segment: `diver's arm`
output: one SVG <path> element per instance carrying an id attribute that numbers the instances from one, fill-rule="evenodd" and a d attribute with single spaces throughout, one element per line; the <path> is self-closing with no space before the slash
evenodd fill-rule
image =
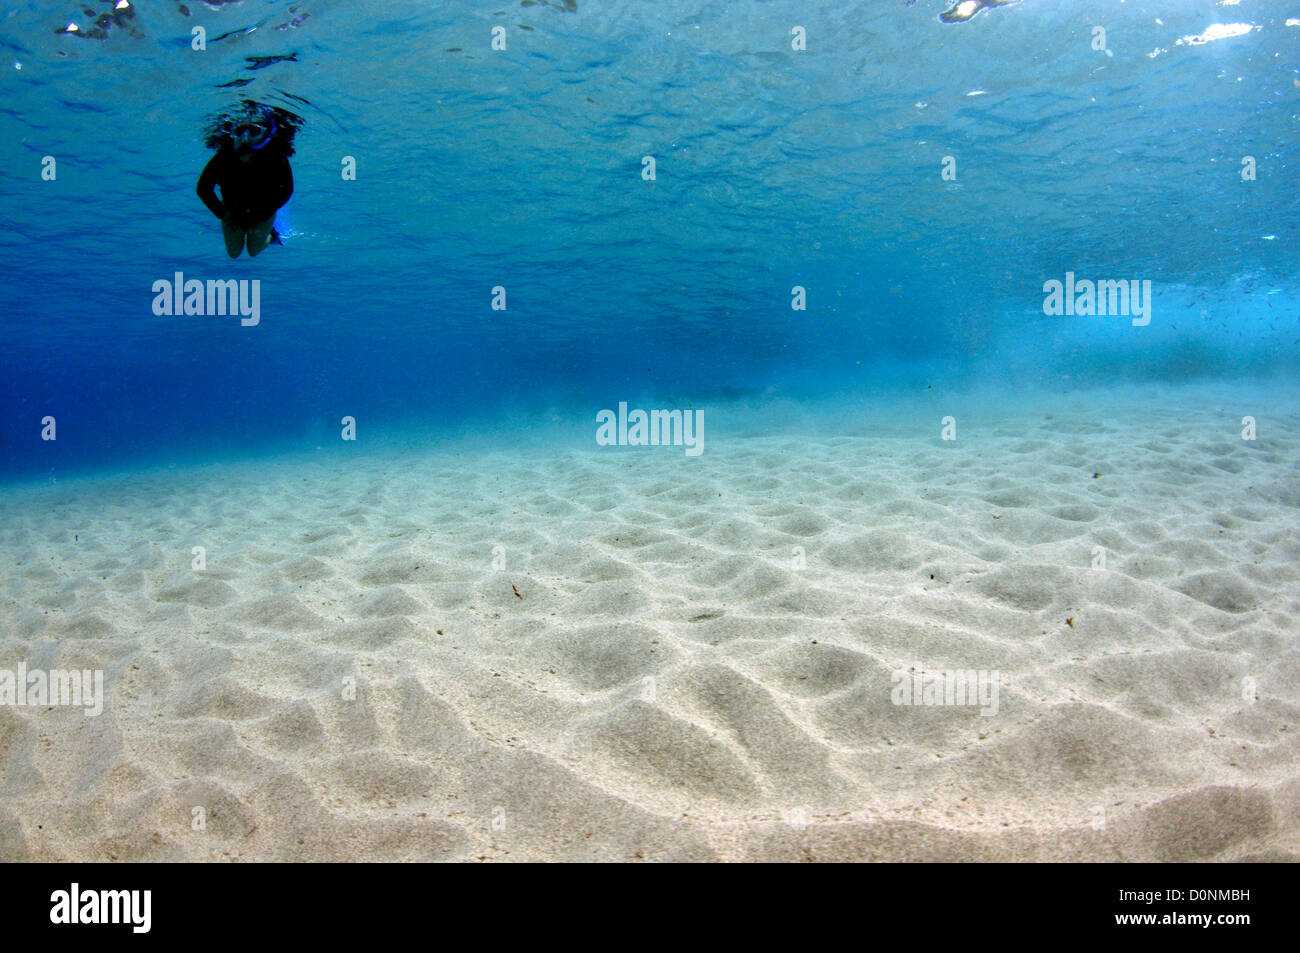
<path id="1" fill-rule="evenodd" d="M 197 185 L 197 194 L 209 210 L 217 217 L 224 220 L 225 216 L 225 208 L 215 194 L 215 187 L 218 181 L 219 168 L 221 157 L 219 153 L 211 159 L 203 170 Z"/>

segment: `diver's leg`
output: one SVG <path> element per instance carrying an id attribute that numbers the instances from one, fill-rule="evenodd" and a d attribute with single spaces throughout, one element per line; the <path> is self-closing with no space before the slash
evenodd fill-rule
<path id="1" fill-rule="evenodd" d="M 245 238 L 244 230 L 223 219 L 222 224 L 223 236 L 228 253 L 231 258 L 237 258 L 243 249 Z"/>
<path id="2" fill-rule="evenodd" d="M 250 256 L 255 256 L 265 249 L 271 240 L 273 228 L 274 216 L 263 222 L 249 228 L 247 234 L 247 249 Z"/>

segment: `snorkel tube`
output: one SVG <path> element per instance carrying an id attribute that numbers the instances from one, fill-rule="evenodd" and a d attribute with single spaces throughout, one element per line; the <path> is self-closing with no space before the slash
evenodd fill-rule
<path id="1" fill-rule="evenodd" d="M 267 125 L 267 130 L 266 134 L 261 141 L 250 146 L 255 151 L 259 151 L 267 146 L 275 138 L 278 128 L 273 115 L 267 112 L 265 116 L 265 120 Z"/>

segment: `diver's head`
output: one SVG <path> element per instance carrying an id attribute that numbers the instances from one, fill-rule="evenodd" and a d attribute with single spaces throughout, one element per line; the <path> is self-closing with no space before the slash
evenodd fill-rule
<path id="1" fill-rule="evenodd" d="M 274 121 L 248 120 L 232 127 L 230 135 L 232 144 L 236 156 L 246 161 L 257 151 L 261 150 L 271 141 L 274 131 Z"/>

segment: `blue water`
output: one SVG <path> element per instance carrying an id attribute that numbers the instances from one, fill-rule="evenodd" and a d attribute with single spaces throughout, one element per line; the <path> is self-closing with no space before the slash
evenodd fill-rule
<path id="1" fill-rule="evenodd" d="M 95 469 L 295 451 L 336 437 L 344 414 L 364 433 L 439 435 L 585 420 L 622 400 L 667 407 L 813 398 L 888 408 L 891 397 L 984 385 L 1016 395 L 1217 379 L 1263 385 L 1295 377 L 1300 326 L 1296 223 L 1300 206 L 1300 28 L 1294 3 L 1019 2 L 944 24 L 944 0 L 816 5 L 788 2 L 520 3 L 165 2 L 8 5 L 0 19 L 4 96 L 0 114 L 0 245 L 6 264 L 0 361 L 0 476 L 37 479 Z M 297 191 L 279 216 L 285 246 L 229 260 L 218 223 L 195 196 L 206 122 L 247 98 L 302 116 L 293 162 Z M 179 272 L 190 278 L 259 280 L 261 322 L 245 328 L 236 316 L 155 316 L 153 283 Z M 1127 316 L 1044 315 L 1044 284 L 1070 273 L 1096 279 L 1152 282 L 1151 323 L 1136 327 Z M 491 310 L 493 287 L 506 288 L 506 311 Z M 807 310 L 791 309 L 793 287 L 806 288 Z M 792 27 L 805 28 L 807 50 L 791 49 Z M 44 417 L 56 419 L 57 440 L 41 440 Z M 492 50 L 493 26 L 505 27 L 506 50 Z M 195 26 L 206 29 L 207 49 L 190 48 Z M 356 160 L 355 181 L 340 174 L 346 155 Z M 655 180 L 642 177 L 644 156 L 655 157 Z"/>

